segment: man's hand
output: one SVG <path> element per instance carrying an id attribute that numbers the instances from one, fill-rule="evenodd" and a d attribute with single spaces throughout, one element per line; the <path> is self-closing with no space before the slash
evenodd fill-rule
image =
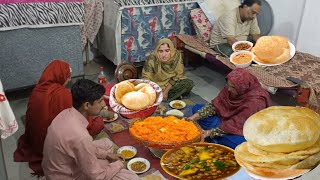
<path id="1" fill-rule="evenodd" d="M 125 161 L 124 157 L 122 155 L 118 154 L 109 153 L 108 155 L 107 153 L 106 159 L 111 162 L 113 162 L 119 160 L 123 162 Z"/>
<path id="2" fill-rule="evenodd" d="M 227 43 L 231 46 L 236 42 L 238 41 L 233 37 L 227 37 L 226 40 L 227 38 Z"/>
<path id="3" fill-rule="evenodd" d="M 254 42 L 258 42 L 256 41 L 262 36 L 259 34 L 253 34 L 252 37 Z"/>
<path id="4" fill-rule="evenodd" d="M 199 113 L 196 113 L 191 116 L 187 118 L 191 120 L 194 121 L 201 119 L 200 118 L 200 117 Z"/>

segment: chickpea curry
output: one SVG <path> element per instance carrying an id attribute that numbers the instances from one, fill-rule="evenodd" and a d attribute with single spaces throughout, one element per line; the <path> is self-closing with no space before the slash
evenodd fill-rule
<path id="1" fill-rule="evenodd" d="M 251 48 L 250 44 L 246 43 L 240 43 L 236 45 L 235 48 L 237 50 L 249 50 L 247 49 Z"/>
<path id="2" fill-rule="evenodd" d="M 237 172 L 240 168 L 239 164 L 237 163 L 235 159 L 233 150 L 229 149 L 225 147 L 207 143 L 201 144 L 194 144 L 182 147 L 169 153 L 164 155 L 161 163 L 162 167 L 166 171 L 170 174 L 180 178 L 187 179 L 222 179 L 232 175 Z"/>
<path id="3" fill-rule="evenodd" d="M 147 167 L 146 164 L 140 161 L 138 161 L 131 164 L 131 169 L 136 172 L 140 172 L 144 171 Z"/>

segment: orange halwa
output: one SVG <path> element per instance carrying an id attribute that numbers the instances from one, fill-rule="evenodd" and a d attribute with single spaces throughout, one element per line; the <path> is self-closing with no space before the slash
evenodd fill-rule
<path id="1" fill-rule="evenodd" d="M 129 130 L 133 135 L 137 137 L 147 141 L 167 143 L 182 142 L 193 139 L 200 134 L 198 129 L 193 122 L 189 121 L 185 121 L 184 119 L 179 119 L 173 116 L 164 117 L 158 116 L 153 116 L 147 118 L 142 121 L 136 121 L 133 125 Z"/>

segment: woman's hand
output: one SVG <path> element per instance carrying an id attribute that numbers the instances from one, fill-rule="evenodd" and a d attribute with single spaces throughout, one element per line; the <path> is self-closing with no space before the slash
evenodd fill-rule
<path id="1" fill-rule="evenodd" d="M 201 119 L 200 118 L 200 117 L 199 113 L 196 113 L 191 116 L 187 118 L 191 120 L 194 121 Z"/>
<path id="2" fill-rule="evenodd" d="M 167 101 L 168 97 L 168 92 L 164 91 L 163 94 L 163 100 L 161 101 Z"/>

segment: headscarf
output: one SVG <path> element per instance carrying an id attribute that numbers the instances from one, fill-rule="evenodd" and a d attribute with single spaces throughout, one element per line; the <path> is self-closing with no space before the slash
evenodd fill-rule
<path id="1" fill-rule="evenodd" d="M 71 92 L 63 86 L 63 85 L 71 75 L 71 71 L 70 67 L 68 63 L 62 60 L 54 60 L 46 67 L 42 74 L 38 83 L 32 92 L 28 105 L 26 115 L 26 123 L 25 134 L 20 137 L 18 143 L 18 147 L 14 154 L 14 160 L 20 162 L 29 162 L 30 169 L 34 170 L 35 174 L 41 175 L 42 173 L 41 163 L 42 157 L 43 146 L 47 131 L 48 126 L 49 126 L 54 118 L 63 110 L 72 107 L 72 99 Z"/>
<path id="2" fill-rule="evenodd" d="M 262 88 L 257 78 L 245 70 L 238 68 L 240 69 L 235 69 L 226 76 L 226 79 L 230 81 L 234 85 L 237 92 L 238 96 L 234 98 L 230 97 L 227 85 L 224 87 L 216 98 L 212 100 L 212 103 L 215 108 L 215 110 L 219 116 L 221 121 L 221 129 L 228 133 L 243 135 L 242 131 L 244 123 L 250 116 L 259 111 L 271 105 L 270 97 L 267 91 Z"/>
<path id="3" fill-rule="evenodd" d="M 171 40 L 167 38 L 163 38 L 158 42 L 155 50 L 148 56 L 143 68 L 142 75 L 142 79 L 146 79 L 157 83 L 163 90 L 168 84 L 169 83 L 173 85 L 178 81 L 186 78 L 184 70 L 183 59 L 180 51 L 177 51 L 173 44 Z M 170 51 L 170 58 L 167 62 L 162 62 L 158 57 L 158 50 L 162 44 L 168 44 Z"/>
<path id="4" fill-rule="evenodd" d="M 54 60 L 46 67 L 42 74 L 38 83 L 32 92 L 28 105 L 26 116 L 26 123 L 25 134 L 20 137 L 18 141 L 18 147 L 14 154 L 14 161 L 19 162 L 29 162 L 30 168 L 34 171 L 36 175 L 43 175 L 43 171 L 41 165 L 43 147 L 48 128 L 54 118 L 63 110 L 72 107 L 72 96 L 70 91 L 62 85 L 71 77 L 71 69 L 68 63 L 62 60 Z M 88 122 L 89 122 L 88 129 L 89 133 L 93 136 L 97 135 L 104 127 L 103 118 L 97 118 L 89 117 Z"/>

